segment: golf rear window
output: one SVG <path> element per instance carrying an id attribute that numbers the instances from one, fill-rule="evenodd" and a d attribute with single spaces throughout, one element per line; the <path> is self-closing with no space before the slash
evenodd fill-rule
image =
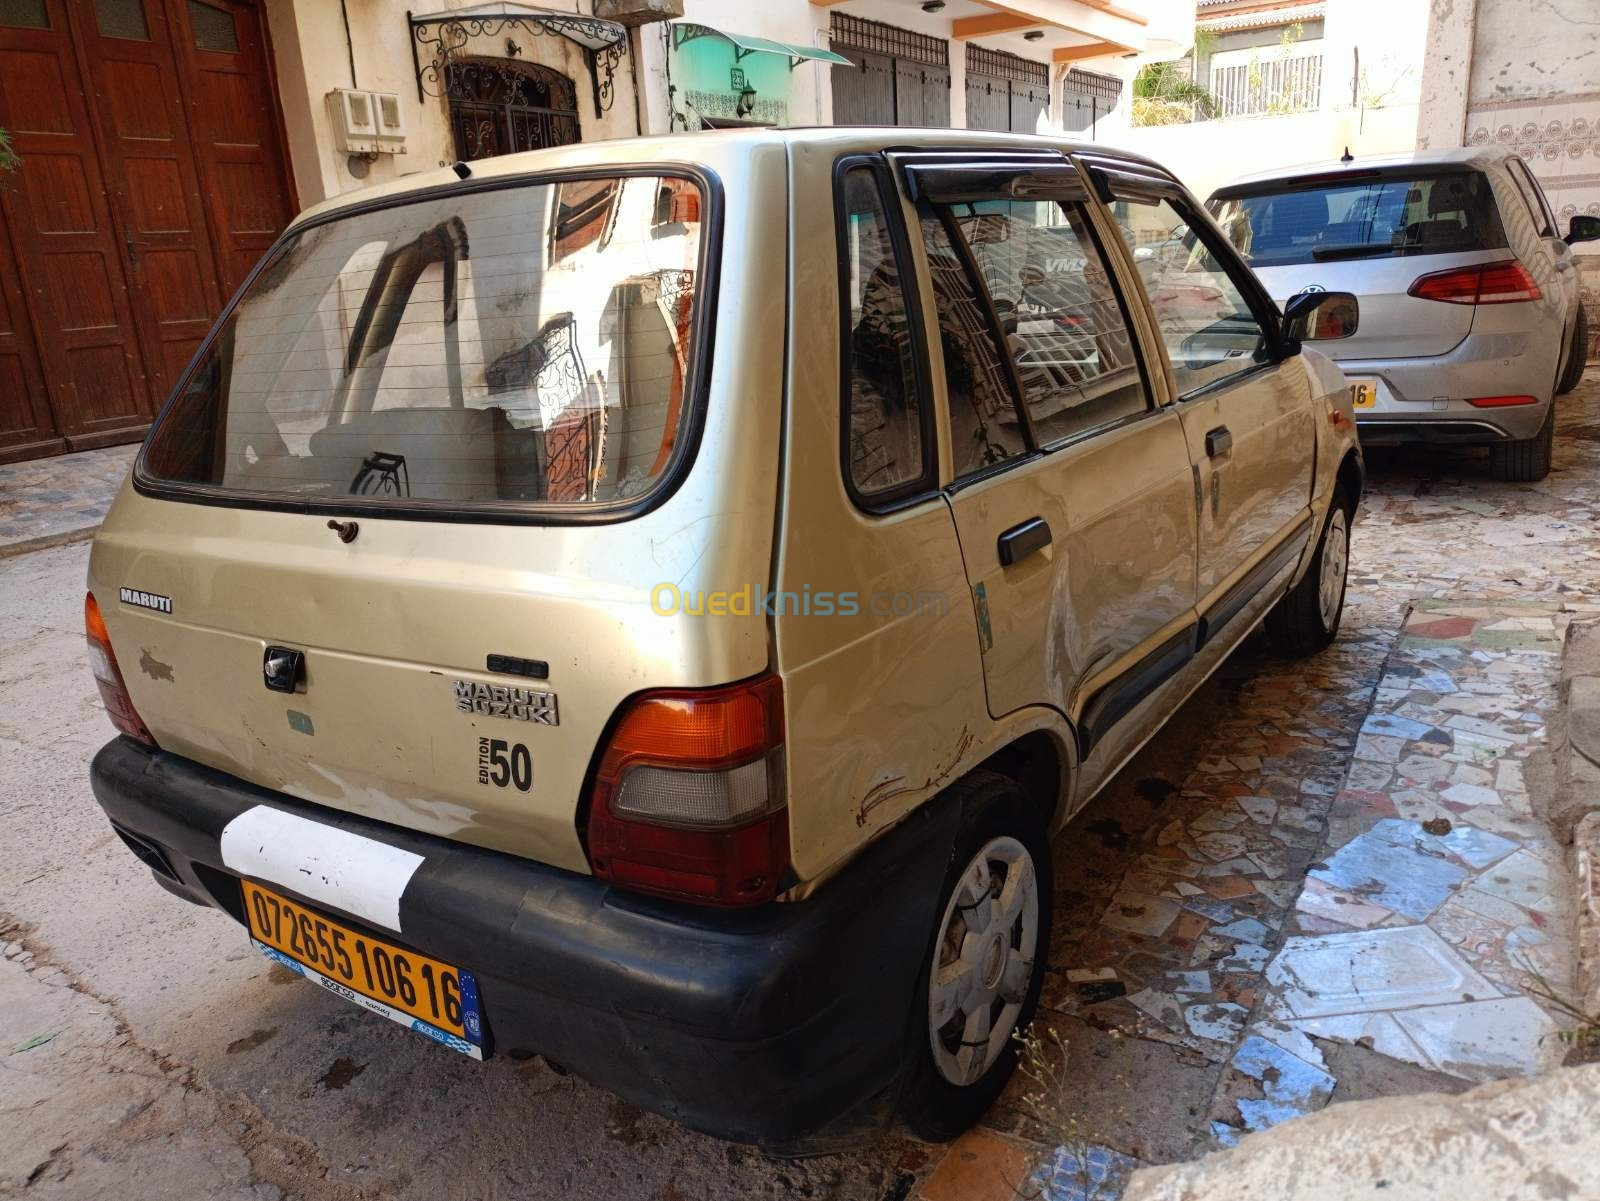
<path id="1" fill-rule="evenodd" d="M 696 310 L 704 284 L 700 185 L 687 177 L 620 175 L 548 181 L 441 195 L 356 213 L 309 227 L 282 242 L 225 321 L 149 441 L 142 466 L 145 482 L 198 486 L 250 498 L 423 507 L 534 505 L 568 507 L 617 505 L 645 496 L 665 478 L 686 436 Z"/>
<path id="2" fill-rule="evenodd" d="M 1210 202 L 1214 217 L 1252 267 L 1262 267 L 1353 259 L 1467 252 L 1505 247 L 1506 241 L 1486 176 L 1474 170 L 1425 176 L 1378 176 L 1322 182 L 1291 180 L 1225 190 Z"/>

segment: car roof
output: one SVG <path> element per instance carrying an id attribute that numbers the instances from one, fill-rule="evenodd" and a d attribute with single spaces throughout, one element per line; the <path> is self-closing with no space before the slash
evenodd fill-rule
<path id="1" fill-rule="evenodd" d="M 808 127 L 730 129 L 587 142 L 480 159 L 467 164 L 474 182 L 538 173 L 624 165 L 698 165 L 717 170 L 776 148 L 787 150 L 800 146 L 835 147 L 840 154 L 890 150 L 1051 150 L 1089 153 L 1157 166 L 1144 155 L 1071 139 L 973 130 L 887 126 L 818 126 Z M 360 207 L 410 194 L 463 184 L 452 166 L 443 166 L 334 196 L 308 207 L 292 224 L 299 225 L 347 208 Z"/>
<path id="2" fill-rule="evenodd" d="M 1346 172 L 1355 173 L 1377 169 L 1389 173 L 1399 168 L 1473 167 L 1487 169 L 1500 164 L 1515 151 L 1499 146 L 1476 146 L 1434 151 L 1425 151 L 1358 157 L 1349 162 L 1312 162 L 1246 174 L 1217 189 L 1213 195 L 1248 186 L 1280 182 L 1286 183 L 1312 175 L 1334 177 Z"/>

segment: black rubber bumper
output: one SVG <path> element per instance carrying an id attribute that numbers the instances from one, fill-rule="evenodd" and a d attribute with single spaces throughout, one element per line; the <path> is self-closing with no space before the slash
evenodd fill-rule
<path id="1" fill-rule="evenodd" d="M 223 866 L 218 840 L 227 822 L 255 805 L 271 806 L 423 856 L 400 901 L 401 943 L 476 973 L 492 1050 L 538 1052 L 631 1102 L 722 1138 L 766 1145 L 797 1144 L 871 1102 L 895 1082 L 906 1057 L 914 994 L 953 844 L 957 815 L 951 806 L 931 803 L 866 849 L 853 864 L 806 900 L 739 913 L 676 905 L 630 895 L 583 875 L 360 818 L 273 793 L 178 756 L 119 737 L 98 752 L 91 769 L 94 794 L 127 844 L 171 891 L 244 919 L 238 881 Z"/>

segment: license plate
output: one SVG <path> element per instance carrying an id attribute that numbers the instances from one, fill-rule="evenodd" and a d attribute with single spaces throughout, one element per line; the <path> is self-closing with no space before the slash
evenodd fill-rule
<path id="1" fill-rule="evenodd" d="M 1375 408 L 1377 399 L 1377 381 L 1373 380 L 1350 381 L 1350 392 L 1353 407 L 1358 410 Z"/>
<path id="2" fill-rule="evenodd" d="M 454 1050 L 483 1059 L 483 1029 L 476 980 L 471 973 L 361 933 L 246 879 L 241 882 L 252 943 L 271 959 L 344 998 L 406 1026 Z"/>

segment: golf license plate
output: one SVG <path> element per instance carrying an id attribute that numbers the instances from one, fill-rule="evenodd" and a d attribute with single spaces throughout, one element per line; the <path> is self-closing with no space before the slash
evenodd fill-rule
<path id="1" fill-rule="evenodd" d="M 1355 410 L 1365 410 L 1375 408 L 1378 394 L 1377 380 L 1351 380 L 1349 384 L 1352 403 Z"/>
<path id="2" fill-rule="evenodd" d="M 241 885 L 252 943 L 271 959 L 344 998 L 476 1059 L 483 1059 L 483 1028 L 476 980 L 471 973 L 357 931 L 246 879 Z"/>

